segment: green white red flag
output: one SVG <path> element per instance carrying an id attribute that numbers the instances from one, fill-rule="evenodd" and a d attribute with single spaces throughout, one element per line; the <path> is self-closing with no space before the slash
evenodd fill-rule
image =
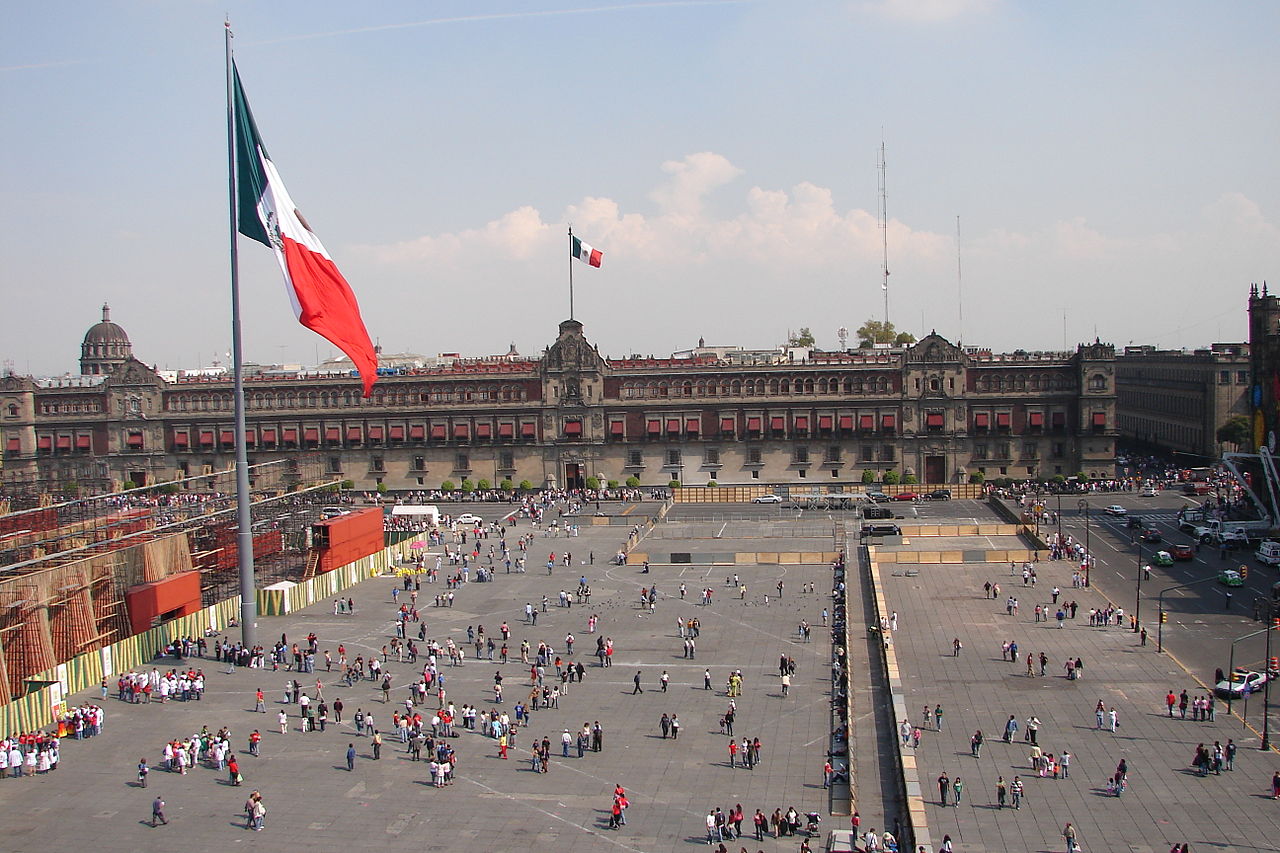
<path id="1" fill-rule="evenodd" d="M 328 340 L 351 358 L 362 379 L 366 398 L 378 376 L 376 351 L 362 319 L 354 293 L 290 197 L 263 144 L 245 96 L 238 73 L 233 64 L 234 86 L 234 116 L 238 194 L 238 232 L 273 249 L 281 268 L 295 316 L 305 326 Z"/>
<path id="2" fill-rule="evenodd" d="M 593 267 L 600 268 L 602 260 L 602 252 L 585 243 L 576 237 L 571 237 L 571 253 L 573 257 Z"/>

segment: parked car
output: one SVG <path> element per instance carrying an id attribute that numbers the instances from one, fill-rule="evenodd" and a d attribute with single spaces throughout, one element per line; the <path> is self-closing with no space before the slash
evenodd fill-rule
<path id="1" fill-rule="evenodd" d="M 1144 486 L 1143 486 L 1139 493 L 1139 497 L 1158 497 L 1159 491 L 1156 486 L 1149 484 Z"/>
<path id="2" fill-rule="evenodd" d="M 1173 546 L 1172 551 L 1172 558 L 1179 561 L 1189 561 L 1194 559 L 1195 555 L 1193 546 L 1185 544 L 1178 544 Z"/>
<path id="3" fill-rule="evenodd" d="M 880 491 L 868 491 L 866 496 L 870 499 L 878 503 L 890 501 L 890 497 L 886 494 Z"/>
<path id="4" fill-rule="evenodd" d="M 1162 537 L 1159 531 L 1155 527 L 1150 527 L 1142 530 L 1138 538 L 1143 542 L 1150 543 L 1157 543 L 1162 542 Z"/>
<path id="5" fill-rule="evenodd" d="M 1106 514 L 1117 517 L 1122 517 L 1127 515 L 1127 511 L 1123 506 L 1116 504 L 1106 506 L 1103 510 Z"/>
<path id="6" fill-rule="evenodd" d="M 485 523 L 480 517 L 470 513 L 463 513 L 455 519 L 456 523 L 466 525 L 476 525 Z"/>
<path id="7" fill-rule="evenodd" d="M 1173 565 L 1174 559 L 1172 555 L 1167 551 L 1161 550 L 1154 554 L 1153 563 L 1158 566 L 1169 566 Z"/>
<path id="8" fill-rule="evenodd" d="M 1239 571 L 1232 569 L 1224 569 L 1218 573 L 1218 581 L 1223 584 L 1229 587 L 1240 587 L 1244 586 L 1244 580 Z"/>
<path id="9" fill-rule="evenodd" d="M 912 492 L 902 492 L 894 496 L 894 500 L 901 501 L 914 501 L 920 497 L 921 497 L 918 493 Z"/>
<path id="10" fill-rule="evenodd" d="M 780 496 L 775 494 L 767 494 L 753 498 L 752 502 L 758 504 L 773 504 L 782 503 L 784 499 Z"/>
<path id="11" fill-rule="evenodd" d="M 1230 673 L 1230 678 L 1218 682 L 1215 686 L 1215 692 L 1219 695 L 1225 697 L 1238 698 L 1261 689 L 1266 683 L 1274 677 L 1274 673 L 1264 673 L 1241 668 L 1237 668 Z"/>
<path id="12" fill-rule="evenodd" d="M 940 488 L 932 491 L 924 496 L 926 500 L 939 500 L 946 501 L 952 499 L 952 493 L 950 489 Z"/>

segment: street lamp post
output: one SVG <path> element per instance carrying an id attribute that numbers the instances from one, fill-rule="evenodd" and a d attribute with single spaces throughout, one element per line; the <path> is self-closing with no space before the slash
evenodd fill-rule
<path id="1" fill-rule="evenodd" d="M 1090 587 L 1090 575 L 1092 559 L 1090 544 L 1090 529 L 1089 506 L 1088 500 L 1083 499 L 1078 500 L 1078 508 L 1084 515 L 1086 524 L 1085 575 L 1084 583 L 1085 587 Z"/>
<path id="2" fill-rule="evenodd" d="M 1265 659 L 1264 666 L 1264 673 L 1270 675 L 1269 671 L 1271 663 L 1272 634 L 1276 628 L 1274 615 L 1276 611 L 1274 600 L 1268 603 L 1268 615 Z M 1272 679 L 1268 678 L 1264 685 L 1264 710 L 1263 731 L 1260 749 L 1265 750 L 1270 750 L 1271 746 L 1269 735 L 1269 725 L 1270 707 L 1269 700 L 1270 688 Z"/>
<path id="3" fill-rule="evenodd" d="M 1135 633 L 1141 630 L 1140 625 L 1141 587 L 1144 573 L 1143 562 L 1143 546 L 1139 541 L 1137 553 L 1137 586 L 1134 615 L 1133 630 Z"/>

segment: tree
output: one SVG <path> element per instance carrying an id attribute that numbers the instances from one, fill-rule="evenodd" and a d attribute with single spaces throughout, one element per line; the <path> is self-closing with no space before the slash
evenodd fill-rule
<path id="1" fill-rule="evenodd" d="M 634 488 L 639 487 L 640 481 L 638 477 L 632 475 L 627 478 L 625 482 L 628 488 Z"/>
<path id="2" fill-rule="evenodd" d="M 500 482 L 499 487 L 503 492 L 509 492 L 513 491 L 515 487 L 513 483 L 510 479 L 504 479 Z"/>
<path id="3" fill-rule="evenodd" d="M 379 481 L 376 485 L 376 490 L 379 495 L 385 495 L 388 490 L 386 483 Z"/>
<path id="4" fill-rule="evenodd" d="M 600 486 L 600 480 L 594 476 L 586 477 L 585 484 L 586 488 L 593 491 L 599 490 Z"/>
<path id="5" fill-rule="evenodd" d="M 885 471 L 882 477 L 882 482 L 887 485 L 895 485 L 899 483 L 900 478 L 898 472 L 893 470 Z"/>
<path id="6" fill-rule="evenodd" d="M 1242 447 L 1251 444 L 1252 431 L 1248 417 L 1243 415 L 1236 415 L 1227 420 L 1216 432 L 1216 440 L 1220 443 L 1230 443 L 1239 451 Z"/>
<path id="7" fill-rule="evenodd" d="M 490 481 L 486 479 L 480 479 L 477 484 L 477 488 L 482 491 L 486 491 L 490 490 L 491 486 Z"/>
<path id="8" fill-rule="evenodd" d="M 859 347 L 864 348 L 870 348 L 874 344 L 886 344 L 907 345 L 915 342 L 915 336 L 907 332 L 898 332 L 893 323 L 869 319 L 855 333 L 859 340 Z"/>
<path id="9" fill-rule="evenodd" d="M 607 480 L 607 487 L 610 489 L 617 489 L 619 485 L 619 481 L 615 480 Z"/>
<path id="10" fill-rule="evenodd" d="M 453 481 L 449 480 L 444 480 L 441 485 L 441 490 L 445 492 L 451 492 L 455 490 L 455 485 Z"/>
<path id="11" fill-rule="evenodd" d="M 713 479 L 708 481 L 707 486 L 709 488 L 715 488 L 719 485 L 716 480 Z"/>
<path id="12" fill-rule="evenodd" d="M 474 491 L 475 487 L 474 483 L 468 478 L 464 478 L 461 484 L 461 488 L 464 493 L 469 493 Z"/>
<path id="13" fill-rule="evenodd" d="M 525 491 L 529 491 L 533 489 L 533 484 L 529 480 L 525 479 L 520 482 L 519 486 L 520 490 Z"/>
<path id="14" fill-rule="evenodd" d="M 982 472 L 979 471 L 969 474 L 969 482 L 975 484 L 981 484 L 985 481 L 985 476 Z"/>
<path id="15" fill-rule="evenodd" d="M 799 331 L 790 335 L 788 342 L 789 346 L 796 347 L 812 347 L 816 343 L 816 339 L 808 327 L 802 327 Z"/>
<path id="16" fill-rule="evenodd" d="M 876 472 L 870 469 L 866 469 L 862 472 L 861 481 L 864 484 L 870 484 L 876 482 Z"/>
<path id="17" fill-rule="evenodd" d="M 908 474 L 903 477 L 902 483 L 909 485 L 915 485 L 919 483 L 918 478 L 913 474 Z"/>
<path id="18" fill-rule="evenodd" d="M 673 489 L 682 487 L 680 481 L 676 479 L 671 479 L 668 484 L 668 487 Z"/>

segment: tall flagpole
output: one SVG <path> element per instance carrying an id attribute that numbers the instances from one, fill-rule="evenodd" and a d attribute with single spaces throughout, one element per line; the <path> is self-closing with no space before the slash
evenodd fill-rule
<path id="1" fill-rule="evenodd" d="M 571 224 L 568 229 L 569 247 L 569 282 L 570 310 L 569 319 L 574 320 L 573 271 L 573 262 L 574 258 L 572 229 Z"/>
<path id="2" fill-rule="evenodd" d="M 237 544 L 241 601 L 240 622 L 243 647 L 251 650 L 256 646 L 257 620 L 256 591 L 251 520 L 249 473 L 246 443 L 246 423 L 242 360 L 242 332 L 240 312 L 237 235 L 238 231 L 238 203 L 236 161 L 236 141 L 232 46 L 233 35 L 228 19 L 225 23 L 225 42 L 227 93 L 227 116 L 232 324 L 232 347 L 234 386 Z"/>

